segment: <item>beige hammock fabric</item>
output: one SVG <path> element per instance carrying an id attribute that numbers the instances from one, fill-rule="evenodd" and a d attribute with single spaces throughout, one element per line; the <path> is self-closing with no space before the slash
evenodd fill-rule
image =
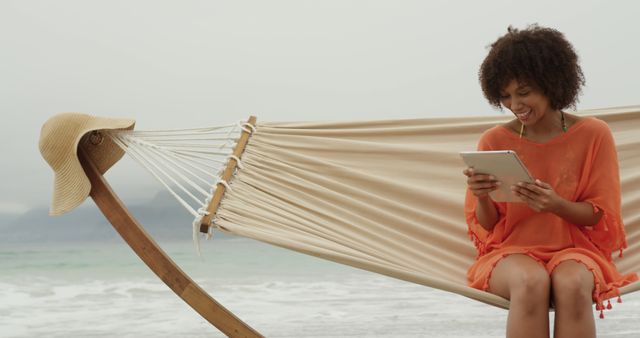
<path id="1" fill-rule="evenodd" d="M 243 166 L 231 182 L 214 220 L 215 225 L 225 231 L 315 256 L 461 295 L 507 309 L 510 303 L 503 298 L 466 286 L 466 272 L 477 253 L 468 236 L 463 210 L 466 181 L 462 173 L 465 166 L 458 155 L 459 151 L 474 150 L 482 131 L 511 118 L 509 114 L 502 116 L 324 123 L 259 123 L 242 157 Z M 620 159 L 622 192 L 622 207 L 629 246 L 623 257 L 614 259 L 621 273 L 640 272 L 640 106 L 584 111 L 577 114 L 594 116 L 607 122 L 613 131 Z M 622 295 L 640 289 L 639 282 L 620 288 Z"/>

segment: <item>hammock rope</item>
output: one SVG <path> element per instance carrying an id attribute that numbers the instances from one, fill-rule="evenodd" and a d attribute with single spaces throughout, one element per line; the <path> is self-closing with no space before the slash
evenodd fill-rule
<path id="1" fill-rule="evenodd" d="M 196 249 L 200 253 L 199 237 L 200 224 L 203 217 L 209 215 L 207 208 L 219 183 L 227 189 L 231 190 L 229 183 L 221 178 L 224 170 L 231 160 L 235 160 L 239 170 L 243 168 L 242 161 L 232 153 L 240 138 L 242 132 L 252 133 L 256 130 L 254 126 L 243 121 L 237 123 L 215 127 L 188 129 L 149 131 L 117 130 L 104 131 L 112 140 L 155 178 L 194 218 L 192 224 L 193 238 Z M 213 234 L 211 226 L 205 237 L 210 238 Z"/>

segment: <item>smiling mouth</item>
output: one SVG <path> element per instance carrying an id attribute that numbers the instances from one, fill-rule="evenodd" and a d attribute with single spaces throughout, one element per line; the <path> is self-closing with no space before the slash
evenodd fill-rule
<path id="1" fill-rule="evenodd" d="M 515 114 L 518 119 L 522 120 L 526 120 L 530 117 L 531 113 L 531 110 L 529 110 L 523 113 L 517 113 Z"/>

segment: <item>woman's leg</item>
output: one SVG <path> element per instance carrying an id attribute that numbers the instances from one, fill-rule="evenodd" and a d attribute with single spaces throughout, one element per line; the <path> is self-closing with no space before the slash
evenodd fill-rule
<path id="1" fill-rule="evenodd" d="M 549 316 L 550 280 L 547 270 L 532 258 L 523 254 L 514 254 L 501 259 L 492 272 L 489 282 L 489 292 L 510 300 L 510 307 L 507 322 L 506 338 L 549 338 Z"/>
<path id="2" fill-rule="evenodd" d="M 592 296 L 594 285 L 594 276 L 583 264 L 573 260 L 567 260 L 556 266 L 551 275 L 552 293 L 555 307 L 554 338 L 573 337 L 596 338 L 596 331 L 592 305 Z"/>

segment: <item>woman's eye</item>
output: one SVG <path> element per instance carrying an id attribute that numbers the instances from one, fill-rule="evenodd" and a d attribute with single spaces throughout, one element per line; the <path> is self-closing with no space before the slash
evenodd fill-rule
<path id="1" fill-rule="evenodd" d="M 522 96 L 527 96 L 530 92 L 531 91 L 526 91 L 524 92 L 520 92 L 519 95 Z"/>

